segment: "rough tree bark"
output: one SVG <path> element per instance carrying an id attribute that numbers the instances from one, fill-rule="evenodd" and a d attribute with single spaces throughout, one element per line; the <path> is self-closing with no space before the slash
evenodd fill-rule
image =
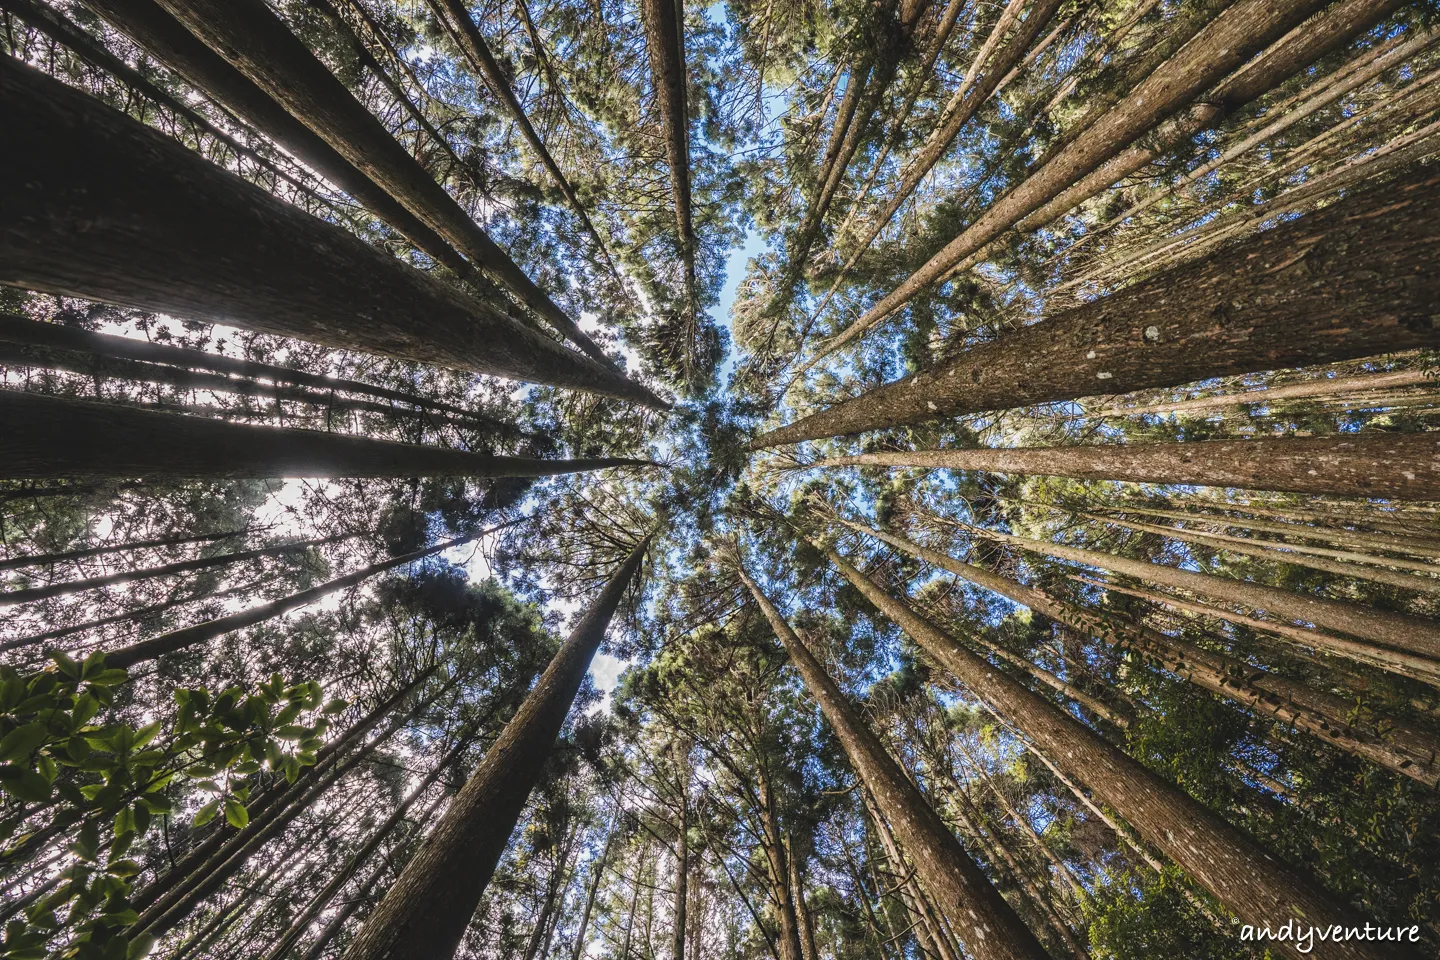
<path id="1" fill-rule="evenodd" d="M 521 706 L 421 848 L 409 862 L 344 954 L 344 960 L 372 960 L 423 957 L 439 960 L 453 956 L 539 775 L 613 614 L 638 571 L 650 540 L 642 540 L 586 611 Z"/>
<path id="2" fill-rule="evenodd" d="M 433 259 L 463 278 L 472 270 L 468 262 L 437 233 L 398 202 L 392 195 L 351 163 L 231 65 L 208 48 L 152 0 L 85 0 L 85 4 L 200 91 L 211 97 L 236 117 L 256 128 L 393 227 Z"/>
<path id="3" fill-rule="evenodd" d="M 761 589 L 740 566 L 739 573 L 816 700 L 866 788 L 872 793 L 882 814 L 913 859 L 927 891 L 938 900 L 947 919 L 957 927 L 967 952 L 981 960 L 1047 960 L 1046 950 L 1014 912 L 875 736 L 866 726 L 835 683 Z"/>
<path id="4" fill-rule="evenodd" d="M 1176 113 L 1256 53 L 1301 23 L 1325 4 L 1325 0 L 1239 0 L 1206 24 L 1192 39 L 1029 176 L 994 203 L 931 259 L 829 343 L 819 356 L 827 355 L 895 311 L 957 264 L 1109 160 L 1128 145 Z M 1221 109 L 1205 105 L 1206 112 L 1218 118 Z"/>
<path id="5" fill-rule="evenodd" d="M 1028 691 L 883 590 L 832 549 L 823 549 L 843 576 L 977 696 L 1090 787 L 1099 801 L 1113 808 L 1150 843 L 1165 854 L 1244 922 L 1261 925 L 1282 923 L 1289 919 L 1318 926 L 1352 922 L 1353 911 L 1328 895 L 1311 877 L 1263 851 L 1257 842 L 1108 743 L 1061 710 Z M 1372 960 L 1403 955 L 1390 946 L 1378 949 L 1372 942 L 1316 943 L 1314 954 L 1302 954 L 1285 944 L 1280 947 L 1297 960 L 1309 955 L 1327 960 Z"/>
<path id="6" fill-rule="evenodd" d="M 1033 448 L 989 448 L 866 453 L 828 458 L 811 466 L 879 466 L 974 470 L 1006 474 L 1060 476 L 1079 479 L 1210 486 L 1337 496 L 1354 496 L 1404 500 L 1440 500 L 1440 434 L 1370 432 L 1310 438 L 1283 437 L 1172 443 L 1099 444 Z"/>
<path id="7" fill-rule="evenodd" d="M 653 405 L 661 403 L 642 387 L 435 278 L 410 267 L 339 228 L 304 213 L 209 162 L 163 134 L 7 56 L 0 66 L 0 113 L 27 137 L 0 139 L 0 284 L 97 300 L 356 350 L 514 378 L 595 391 Z"/>
<path id="8" fill-rule="evenodd" d="M 141 477 L 152 479 L 315 477 L 413 477 L 417 476 L 534 477 L 642 464 L 646 462 L 619 458 L 552 460 L 497 456 L 317 431 L 232 423 L 212 419 L 136 409 L 128 405 L 84 401 L 50 395 L 0 389 L 0 421 L 7 423 L 0 435 L 0 475 L 9 478 L 88 478 Z"/>
<path id="9" fill-rule="evenodd" d="M 37 321 L 11 314 L 0 313 L 0 342 L 29 347 L 50 348 L 88 353 L 96 356 L 203 371 L 371 396 L 502 427 L 497 421 L 465 408 L 407 392 L 345 378 L 334 378 L 266 363 L 128 337 L 94 332 L 53 322 Z"/>
<path id="10" fill-rule="evenodd" d="M 892 533 L 841 520 L 843 524 L 1074 629 L 1115 647 L 1133 649 L 1172 673 L 1213 694 L 1230 699 L 1262 717 L 1270 717 L 1309 733 L 1328 744 L 1432 786 L 1440 781 L 1440 738 L 1407 722 L 1358 708 L 1354 700 L 1297 682 L 1138 624 L 1052 597 L 1043 591 L 960 560 Z"/>
<path id="11" fill-rule="evenodd" d="M 754 449 L 983 411 L 1182 384 L 1206 378 L 1365 357 L 1440 343 L 1432 306 L 1440 296 L 1440 280 L 1430 268 L 1440 243 L 1440 175 L 1422 168 L 1381 187 L 1354 194 L 1323 209 L 1260 234 L 1203 262 L 1181 267 L 965 352 L 932 368 L 842 402 L 753 440 Z"/>
<path id="12" fill-rule="evenodd" d="M 692 307 L 696 302 L 695 273 L 696 242 L 693 224 L 689 158 L 689 130 L 683 10 L 683 0 L 640 0 L 640 10 L 645 32 L 654 96 L 664 127 L 664 139 L 669 167 L 678 238 L 685 269 L 687 298 Z"/>
<path id="13" fill-rule="evenodd" d="M 1424 371 L 1417 369 L 1343 377 L 1324 378 L 1245 392 L 1202 397 L 1172 402 L 1134 406 L 1110 405 L 1095 411 L 1097 416 L 1119 416 L 1191 413 L 1251 404 L 1268 406 L 1281 401 L 1340 396 L 1383 389 L 1431 384 L 1436 381 Z"/>
<path id="14" fill-rule="evenodd" d="M 196 36 L 375 182 L 379 184 L 414 214 L 507 288 L 526 305 L 580 347 L 604 357 L 575 323 L 507 256 L 431 176 L 261 0 L 158 0 L 159 4 Z"/>
<path id="15" fill-rule="evenodd" d="M 974 535 L 1006 543 L 1038 554 L 1108 570 L 1148 583 L 1184 590 L 1203 597 L 1266 611 L 1273 615 L 1343 633 L 1377 644 L 1376 653 L 1384 654 L 1383 646 L 1440 662 L 1440 631 L 1431 620 L 1243 581 L 1071 546 L 1007 534 L 977 526 L 946 521 Z"/>

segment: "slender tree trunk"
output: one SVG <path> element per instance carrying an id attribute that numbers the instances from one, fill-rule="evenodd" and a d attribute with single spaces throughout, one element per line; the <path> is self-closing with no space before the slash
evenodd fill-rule
<path id="1" fill-rule="evenodd" d="M 825 552 L 843 576 L 983 701 L 1035 741 L 1041 750 L 1058 758 L 1142 835 L 1243 921 L 1251 924 L 1280 923 L 1290 919 L 1319 926 L 1348 922 L 1354 914 L 1301 872 L 1263 852 L 1254 840 L 1157 776 L 1054 706 L 1032 694 L 887 593 L 830 548 Z M 1367 942 L 1316 944 L 1314 956 L 1322 958 L 1371 958 L 1400 955 L 1387 946 L 1383 953 Z M 1288 955 L 1298 958 L 1306 956 L 1282 945 Z"/>
<path id="2" fill-rule="evenodd" d="M 998 541 L 1042 555 L 1096 567 L 1151 583 L 1189 591 L 1204 597 L 1240 604 L 1293 620 L 1297 620 L 1440 662 L 1440 632 L 1430 620 L 1257 584 L 1069 546 L 1005 534 L 972 525 L 956 524 L 974 535 Z"/>
<path id="3" fill-rule="evenodd" d="M 773 898 L 776 902 L 780 929 L 778 945 L 780 960 L 803 960 L 794 897 L 789 881 L 788 859 L 784 846 L 775 797 L 768 779 L 762 769 L 756 769 L 756 780 L 760 806 L 759 812 L 762 828 L 762 844 L 766 857 Z"/>
<path id="4" fill-rule="evenodd" d="M 546 883 L 545 896 L 535 921 L 530 938 L 523 956 L 523 960 L 536 960 L 543 957 L 548 943 L 551 922 L 557 910 L 565 884 L 569 862 L 569 842 L 558 851 L 554 867 Z"/>
<path id="5" fill-rule="evenodd" d="M 1242 393 L 1223 393 L 1210 397 L 1196 397 L 1190 400 L 1177 400 L 1173 403 L 1150 403 L 1139 406 L 1108 406 L 1096 411 L 1096 416 L 1119 416 L 1160 415 L 1164 413 L 1190 413 L 1254 404 L 1265 406 L 1287 400 L 1306 400 L 1318 397 L 1340 397 L 1372 390 L 1393 390 L 1399 387 L 1432 386 L 1437 382 L 1423 370 L 1395 370 L 1390 373 L 1367 373 L 1352 377 L 1326 377 L 1257 390 L 1247 390 Z"/>
<path id="6" fill-rule="evenodd" d="M 672 920 L 672 960 L 684 960 L 685 956 L 690 856 L 688 847 L 689 807 L 687 792 L 688 785 L 683 783 L 679 798 L 679 814 L 678 833 L 675 851 L 675 877 L 674 906 Z"/>
<path id="7" fill-rule="evenodd" d="M 1277 564 L 1288 564 L 1413 591 L 1440 593 L 1440 579 L 1409 575 L 1354 563 L 1345 563 L 1281 549 L 1241 537 L 1207 534 L 1185 528 L 1162 526 L 1087 513 L 1077 514 L 1102 524 L 1106 523 L 1132 530 L 1151 533 L 1178 541 L 1206 546 L 1219 551 L 1242 555 Z M 1383 562 L 1383 558 L 1365 557 L 1371 563 Z"/>
<path id="8" fill-rule="evenodd" d="M 593 873 L 585 905 L 582 914 L 571 960 L 583 960 L 588 943 L 586 939 L 593 910 L 604 875 L 608 866 L 610 854 L 619 829 L 623 807 L 623 794 L 616 802 L 616 808 L 607 831 L 606 839 L 599 856 L 593 866 Z"/>
<path id="9" fill-rule="evenodd" d="M 924 265 L 827 345 L 822 357 L 890 315 L 957 265 L 1072 185 L 1093 173 L 1128 145 L 1182 109 L 1230 72 L 1298 25 L 1325 4 L 1323 0 L 1238 0 L 1208 23 L 1177 52 L 1019 184 L 998 200 Z M 1202 108 L 1209 125 L 1217 121 L 1223 110 L 1206 104 Z M 1303 63 L 1282 74 L 1282 80 Z"/>
<path id="10" fill-rule="evenodd" d="M 326 885 L 313 896 L 266 956 L 266 960 L 283 960 L 312 924 L 357 872 L 377 851 L 387 838 L 407 816 L 411 807 L 440 777 L 469 742 L 461 741 L 438 762 L 432 770 L 405 798 L 392 814 L 375 829 L 367 840 L 342 866 Z M 445 800 L 443 795 L 430 804 L 422 820 Z"/>
<path id="11" fill-rule="evenodd" d="M 155 567 L 124 570 L 100 576 L 59 582 L 0 593 L 0 607 L 71 595 L 116 585 L 222 567 L 262 558 L 303 552 L 311 548 L 327 545 L 353 538 L 356 534 L 341 534 L 327 537 L 175 562 Z"/>
<path id="12" fill-rule="evenodd" d="M 789 875 L 789 885 L 792 895 L 802 956 L 803 960 L 820 960 L 816 945 L 812 920 L 807 904 L 804 884 L 795 847 L 793 834 L 787 847 L 787 863 Z"/>
<path id="13" fill-rule="evenodd" d="M 11 125 L 29 131 L 22 144 L 13 137 L 0 141 L 0 193 L 7 209 L 0 228 L 0 284 L 81 297 L 358 350 L 479 372 L 597 391 L 646 403 L 658 403 L 646 390 L 473 298 L 241 180 L 159 132 L 9 57 L 0 68 L 0 108 Z"/>
<path id="14" fill-rule="evenodd" d="M 51 566 L 114 553 L 134 551 L 159 547 L 176 546 L 199 542 L 210 542 L 244 536 L 253 531 L 235 530 L 185 536 L 176 536 L 98 546 L 48 554 L 21 555 L 0 560 L 0 570 L 37 566 Z"/>
<path id="15" fill-rule="evenodd" d="M 269 381 L 372 396 L 427 410 L 450 414 L 490 426 L 499 431 L 515 431 L 513 426 L 467 409 L 415 394 L 344 378 L 333 378 L 266 363 L 127 337 L 93 332 L 52 322 L 42 322 L 15 315 L 0 313 L 0 342 L 36 347 L 88 353 L 98 357 L 130 360 L 146 364 L 165 365 Z"/>
<path id="16" fill-rule="evenodd" d="M 1015 914 L 884 747 L 774 605 L 742 568 L 740 575 L 786 650 L 845 750 L 846 754 L 879 808 L 912 858 L 928 892 L 942 904 L 942 912 L 959 930 L 967 952 L 981 960 L 1020 958 L 1046 960 L 1046 951 Z"/>
<path id="17" fill-rule="evenodd" d="M 917 942 L 924 954 L 939 960 L 963 960 L 956 950 L 946 930 L 940 925 L 922 888 L 915 878 L 915 871 L 908 864 L 889 825 L 878 808 L 873 794 L 865 790 L 864 800 L 887 860 L 892 864 L 896 880 L 894 887 L 907 913 L 911 919 Z"/>
<path id="18" fill-rule="evenodd" d="M 640 877 L 643 872 L 645 864 L 644 849 L 637 867 L 632 896 L 629 908 L 620 960 L 630 960 L 632 939 L 641 886 Z"/>
<path id="19" fill-rule="evenodd" d="M 309 604 L 337 591 L 355 586 L 378 574 L 419 560 L 480 538 L 521 521 L 516 520 L 478 533 L 449 540 L 365 567 L 322 584 L 212 620 L 177 629 L 105 654 L 107 666 L 125 668 L 211 640 L 230 632 L 252 626 Z"/>
<path id="20" fill-rule="evenodd" d="M 812 466 L 876 466 L 937 468 L 1025 475 L 1065 476 L 1080 479 L 1231 487 L 1324 495 L 1381 497 L 1402 500 L 1440 500 L 1440 434 L 1374 433 L 1312 438 L 1264 438 L 1173 443 L 1102 444 L 1031 448 L 996 448 L 869 453 L 824 459 Z"/>
<path id="21" fill-rule="evenodd" d="M 449 808 L 420 851 L 412 858 L 344 955 L 345 960 L 378 960 L 382 958 L 451 957 L 458 945 L 540 773 L 613 614 L 637 574 L 649 542 L 648 537 L 639 544 L 586 611 L 523 704 Z"/>
<path id="22" fill-rule="evenodd" d="M 1200 263 L 1183 266 L 962 353 L 931 368 L 840 403 L 755 439 L 752 449 L 1038 403 L 1177 385 L 1207 378 L 1371 356 L 1440 343 L 1440 335 L 1429 316 L 1430 305 L 1440 298 L 1440 283 L 1429 268 L 1440 240 L 1433 211 L 1440 207 L 1440 177 L 1424 168 L 1384 186 L 1353 194 L 1319 211 L 1265 232 Z"/>
<path id="23" fill-rule="evenodd" d="M 696 242 L 693 224 L 689 156 L 689 118 L 687 100 L 687 77 L 683 12 L 683 0 L 640 0 L 640 12 L 644 27 L 654 96 L 664 127 L 664 140 L 670 173 L 678 241 L 686 272 L 687 298 L 692 310 L 696 302 L 695 273 Z"/>
<path id="24" fill-rule="evenodd" d="M 0 389 L 0 418 L 7 426 L 0 434 L 0 475 L 11 478 L 92 478 L 141 476 L 150 479 L 317 477 L 413 477 L 418 476 L 535 477 L 643 463 L 626 459 L 544 460 L 490 455 L 311 430 L 231 423 L 213 419 L 138 409 L 131 405 L 77 400 L 55 395 Z"/>
<path id="25" fill-rule="evenodd" d="M 1004 47 L 985 68 L 996 46 L 1014 24 L 1014 19 L 1002 16 L 977 54 L 961 84 L 941 112 L 939 125 L 931 133 L 916 156 L 907 163 L 884 209 L 873 218 L 846 261 L 819 309 L 823 309 L 845 277 L 882 232 L 918 186 L 948 151 L 961 130 L 1008 77 L 1040 32 L 1062 4 L 1064 0 L 1037 0 Z M 834 348 L 829 346 L 803 365 L 807 370 Z"/>
<path id="26" fill-rule="evenodd" d="M 463 0 L 427 0 L 431 10 L 493 94 L 504 106 L 593 239 L 613 273 L 615 269 L 608 250 L 571 184 L 536 131 L 469 12 Z M 606 363 L 610 362 L 590 338 L 577 330 L 583 340 L 575 342 L 588 354 Z M 542 55 L 537 46 L 537 57 Z"/>

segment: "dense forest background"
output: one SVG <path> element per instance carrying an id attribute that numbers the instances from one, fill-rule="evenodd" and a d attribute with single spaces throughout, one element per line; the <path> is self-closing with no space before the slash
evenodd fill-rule
<path id="1" fill-rule="evenodd" d="M 1429 0 L 732 0 L 0 0 L 0 573 L 0 958 L 522 958 L 526 960 L 1114 960 L 1440 956 L 1440 388 L 1437 377 L 1440 228 L 1440 46 Z M 1389 930 L 1388 939 L 1255 941 L 1256 927 Z"/>

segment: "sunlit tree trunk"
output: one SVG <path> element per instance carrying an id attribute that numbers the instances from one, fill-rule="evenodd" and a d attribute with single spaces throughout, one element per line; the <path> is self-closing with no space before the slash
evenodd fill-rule
<path id="1" fill-rule="evenodd" d="M 752 449 L 893 427 L 982 411 L 1183 384 L 1208 378 L 1372 356 L 1440 344 L 1440 333 L 1430 320 L 1430 307 L 1440 296 L 1440 283 L 1429 269 L 1440 241 L 1433 212 L 1440 207 L 1440 177 L 1424 167 L 1381 187 L 1356 193 L 1297 220 L 1277 226 L 1198 263 L 1179 267 L 963 352 L 924 371 L 867 392 L 765 434 L 751 443 Z"/>
<path id="2" fill-rule="evenodd" d="M 1033 740 L 1050 756 L 1063 758 L 1063 764 L 1136 829 L 1144 840 L 1162 851 L 1201 886 L 1245 922 L 1253 924 L 1277 923 L 1290 918 L 1318 925 L 1352 922 L 1353 911 L 1328 895 L 1304 873 L 1262 851 L 1256 842 L 1051 704 L 1035 696 L 889 594 L 828 547 L 825 554 L 845 578 L 980 699 Z M 1316 945 L 1314 957 L 1369 959 L 1398 955 L 1391 947 L 1379 953 L 1371 943 L 1351 942 Z"/>
<path id="3" fill-rule="evenodd" d="M 1008 905 L 876 737 L 863 722 L 831 678 L 755 582 L 742 570 L 740 575 L 821 708 L 859 776 L 873 796 L 887 824 L 898 832 L 900 841 L 913 859 L 927 891 L 942 904 L 941 911 L 959 930 L 967 952 L 982 960 L 1018 958 L 1046 960 L 1046 951 Z"/>

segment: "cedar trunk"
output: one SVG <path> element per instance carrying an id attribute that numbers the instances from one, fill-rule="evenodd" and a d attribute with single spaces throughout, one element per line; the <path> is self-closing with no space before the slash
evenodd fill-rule
<path id="1" fill-rule="evenodd" d="M 149 479 L 316 477 L 414 477 L 418 476 L 535 477 L 637 465 L 643 461 L 609 458 L 552 461 L 490 455 L 318 431 L 232 423 L 214 419 L 138 409 L 129 405 L 77 400 L 59 396 L 0 390 L 0 476 L 7 478 L 86 478 L 142 477 Z"/>
<path id="2" fill-rule="evenodd" d="M 0 138 L 0 284 L 90 299 L 310 341 L 328 346 L 602 393 L 654 404 L 648 391 L 452 287 L 383 253 L 337 226 L 311 216 L 213 164 L 163 134 L 8 56 L 0 66 L 0 112 L 9 127 L 27 130 L 26 138 Z"/>
<path id="3" fill-rule="evenodd" d="M 1049 618 L 1116 647 L 1134 649 L 1168 671 L 1216 695 L 1230 699 L 1255 713 L 1301 729 L 1336 747 L 1432 786 L 1440 782 L 1440 738 L 1407 722 L 1359 709 L 1352 699 L 1316 689 L 1133 622 L 1054 598 L 1045 592 L 890 533 L 845 522 L 851 527 Z"/>
<path id="4" fill-rule="evenodd" d="M 912 857 L 928 892 L 940 903 L 947 919 L 956 926 L 968 952 L 981 960 L 1047 960 L 1047 952 L 1002 897 L 868 727 L 810 651 L 754 581 L 742 570 L 740 574 L 831 726 L 864 785 L 872 793 L 884 817 Z"/>
<path id="5" fill-rule="evenodd" d="M 982 411 L 1183 384 L 1207 378 L 1366 357 L 1440 343 L 1432 306 L 1440 297 L 1440 278 L 1431 268 L 1440 244 L 1440 176 L 1423 168 L 1388 185 L 1352 195 L 1301 219 L 1278 226 L 1207 260 L 1173 270 L 962 353 L 929 369 L 876 389 L 756 438 L 752 449 L 898 426 Z"/>
<path id="6" fill-rule="evenodd" d="M 1319 926 L 1352 922 L 1353 910 L 1330 897 L 1310 876 L 1264 852 L 1254 838 L 1238 830 L 1174 786 L 1167 783 L 1057 707 L 1031 693 L 886 592 L 830 548 L 825 553 L 845 578 L 984 702 L 1034 741 L 1038 748 L 1090 786 L 1097 800 L 1113 808 L 1149 843 L 1169 856 L 1180 868 L 1242 920 L 1255 925 L 1280 924 L 1288 920 Z M 1408 954 L 1357 941 L 1316 945 L 1312 956 L 1325 960 L 1371 960 Z M 1299 960 L 1305 956 L 1283 945 L 1288 955 Z"/>
<path id="7" fill-rule="evenodd" d="M 649 540 L 642 540 L 588 608 L 514 716 L 416 855 L 411 859 L 344 954 L 344 960 L 398 960 L 420 957 L 442 960 L 454 954 L 547 759 L 593 657 L 602 642 L 612 616 L 639 569 Z"/>
<path id="8" fill-rule="evenodd" d="M 1309 438 L 1285 437 L 1174 443 L 1095 444 L 1045 448 L 992 448 L 870 453 L 826 459 L 814 466 L 856 465 L 974 470 L 1006 474 L 1060 476 L 1081 479 L 1224 487 L 1337 496 L 1373 497 L 1395 500 L 1440 500 L 1440 434 L 1372 432 Z"/>

